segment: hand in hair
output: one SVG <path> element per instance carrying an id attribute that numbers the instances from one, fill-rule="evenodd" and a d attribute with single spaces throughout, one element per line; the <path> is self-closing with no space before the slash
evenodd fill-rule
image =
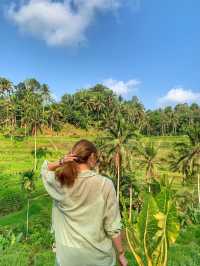
<path id="1" fill-rule="evenodd" d="M 77 156 L 76 156 L 71 153 L 66 155 L 63 157 L 63 163 L 65 163 L 73 161 L 77 159 Z"/>
<path id="2" fill-rule="evenodd" d="M 69 154 L 64 156 L 63 158 L 59 159 L 59 161 L 53 162 L 49 163 L 51 162 L 48 162 L 48 170 L 53 171 L 54 171 L 62 165 L 66 164 L 65 163 L 74 161 L 78 158 L 76 156 L 71 153 Z"/>

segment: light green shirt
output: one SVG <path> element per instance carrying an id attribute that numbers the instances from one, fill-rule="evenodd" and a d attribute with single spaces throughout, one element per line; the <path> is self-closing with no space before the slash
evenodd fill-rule
<path id="1" fill-rule="evenodd" d="M 58 261 L 61 266 L 116 266 L 116 256 L 111 237 L 115 237 L 120 233 L 121 227 L 121 219 L 118 202 L 116 198 L 116 192 L 113 183 L 110 179 L 99 174 L 92 170 L 85 170 L 80 172 L 72 187 L 63 186 L 56 180 L 54 171 L 48 171 L 48 161 L 45 160 L 41 169 L 41 174 L 44 185 L 49 195 L 53 198 L 52 223 L 55 232 L 56 246 L 56 256 Z"/>

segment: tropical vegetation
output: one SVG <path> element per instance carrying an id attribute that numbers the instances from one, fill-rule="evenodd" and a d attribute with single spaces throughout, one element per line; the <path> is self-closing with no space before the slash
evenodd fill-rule
<path id="1" fill-rule="evenodd" d="M 66 93 L 57 102 L 53 97 L 47 84 L 40 84 L 36 79 L 28 79 L 15 85 L 6 78 L 0 78 L 0 184 L 0 265 L 4 266 L 47 265 L 54 265 L 54 255 L 52 251 L 53 237 L 51 233 L 51 200 L 43 188 L 40 176 L 40 168 L 44 159 L 54 160 L 67 152 L 78 139 L 87 138 L 95 142 L 99 151 L 99 162 L 97 171 L 113 180 L 116 190 L 122 217 L 124 241 L 126 248 L 126 255 L 131 266 L 196 266 L 200 265 L 200 138 L 200 106 L 196 103 L 190 104 L 179 104 L 174 107 L 169 106 L 155 110 L 146 110 L 137 97 L 127 100 L 114 94 L 112 90 L 99 84 L 93 87 L 79 90 L 73 94 Z"/>

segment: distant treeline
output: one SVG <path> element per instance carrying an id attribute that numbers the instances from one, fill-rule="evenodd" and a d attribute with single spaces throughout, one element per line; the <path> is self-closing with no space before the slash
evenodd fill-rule
<path id="1" fill-rule="evenodd" d="M 136 129 L 145 135 L 180 135 L 185 134 L 188 126 L 192 126 L 200 122 L 200 107 L 196 102 L 190 105 L 186 104 L 178 104 L 174 107 L 168 106 L 164 108 L 160 108 L 155 110 L 145 110 L 144 106 L 135 95 L 132 99 L 127 101 L 113 93 L 110 89 L 100 84 L 88 89 L 82 89 L 72 94 L 65 93 L 59 102 L 54 100 L 47 84 L 40 84 L 36 79 L 28 79 L 15 85 L 6 78 L 0 78 L 0 131 L 5 134 L 22 134 L 26 135 L 33 134 L 38 130 L 42 130 L 43 126 L 47 126 L 53 131 L 60 131 L 65 123 L 69 123 L 81 128 L 88 129 L 92 127 L 103 129 L 113 124 L 119 116 L 126 121 L 130 128 Z"/>

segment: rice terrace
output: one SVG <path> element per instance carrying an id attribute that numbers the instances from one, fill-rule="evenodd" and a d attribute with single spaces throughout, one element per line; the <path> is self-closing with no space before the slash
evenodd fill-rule
<path id="1" fill-rule="evenodd" d="M 0 44 L 0 225 L 0 266 L 200 266 L 200 101 L 199 18 L 200 1 L 104 0 L 1 0 L 0 5 L 0 29 L 2 40 Z"/>
<path id="2" fill-rule="evenodd" d="M 187 105 L 178 105 L 173 109 L 168 107 L 163 110 L 146 112 L 142 104 L 135 98 L 129 101 L 123 101 L 113 94 L 108 88 L 98 85 L 92 88 L 80 91 L 73 95 L 64 95 L 60 103 L 53 103 L 49 97 L 49 91 L 47 86 L 41 85 L 35 80 L 27 80 L 14 88 L 8 80 L 1 78 L 1 155 L 0 159 L 1 175 L 1 201 L 0 205 L 1 247 L 0 265 L 54 265 L 54 255 L 51 249 L 53 242 L 53 237 L 50 232 L 51 226 L 51 200 L 43 188 L 40 176 L 40 167 L 45 158 L 51 161 L 55 160 L 68 151 L 75 141 L 81 138 L 86 138 L 95 142 L 100 151 L 100 160 L 99 171 L 112 179 L 115 184 L 117 192 L 120 191 L 120 207 L 123 218 L 123 228 L 124 238 L 130 265 L 200 265 L 200 253 L 199 240 L 200 228 L 199 224 L 200 220 L 199 204 L 200 196 L 199 182 L 200 108 L 197 104 Z"/>

